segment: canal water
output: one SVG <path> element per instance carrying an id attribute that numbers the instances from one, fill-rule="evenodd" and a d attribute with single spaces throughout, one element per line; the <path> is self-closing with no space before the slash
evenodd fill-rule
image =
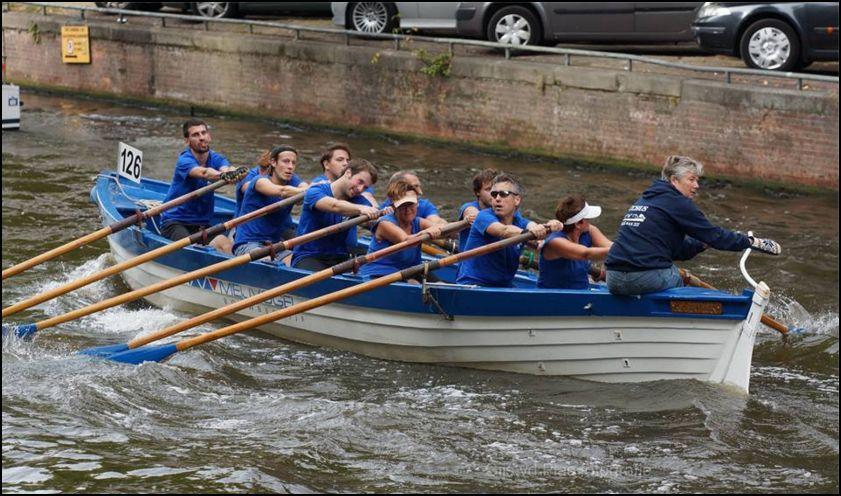
<path id="1" fill-rule="evenodd" d="M 256 334 L 237 335 L 179 354 L 168 362 L 129 366 L 77 356 L 79 348 L 123 342 L 186 317 L 138 302 L 49 329 L 32 342 L 4 339 L 2 362 L 2 492 L 504 492 L 838 492 L 839 449 L 838 342 L 838 195 L 775 193 L 705 179 L 697 202 L 714 223 L 776 239 L 784 247 L 782 257 L 753 256 L 749 263 L 751 275 L 772 287 L 771 315 L 806 330 L 784 344 L 773 330 L 763 329 L 755 348 L 750 397 L 694 381 L 668 381 L 629 385 L 608 385 L 555 377 L 539 377 L 383 361 L 331 349 L 309 347 Z M 144 176 L 168 180 L 181 145 L 180 126 L 186 116 L 162 110 L 25 93 L 22 131 L 2 133 L 2 261 L 5 268 L 100 227 L 97 213 L 88 196 L 98 171 L 115 169 L 119 140 L 144 151 Z M 596 224 L 612 236 L 627 208 L 657 174 L 610 169 L 527 157 L 496 155 L 439 144 L 205 115 L 212 127 L 213 147 L 237 164 L 252 165 L 260 151 L 278 143 L 291 143 L 302 152 L 298 173 L 307 179 L 319 172 L 318 153 L 329 141 L 348 141 L 355 154 L 380 165 L 383 178 L 404 167 L 419 172 L 427 195 L 449 219 L 470 196 L 470 176 L 481 167 L 494 167 L 518 174 L 527 187 L 523 211 L 533 219 L 548 219 L 559 196 L 579 191 L 605 212 Z M 103 240 L 3 282 L 3 307 L 53 286 L 87 275 L 112 263 Z M 12 321 L 37 321 L 127 291 L 121 279 L 103 281 L 14 316 Z M 746 285 L 737 268 L 739 253 L 707 252 L 685 266 L 719 288 L 740 292 Z"/>

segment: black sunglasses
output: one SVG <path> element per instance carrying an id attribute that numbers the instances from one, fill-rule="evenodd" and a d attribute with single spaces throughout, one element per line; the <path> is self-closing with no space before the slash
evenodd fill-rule
<path id="1" fill-rule="evenodd" d="M 512 191 L 504 190 L 495 190 L 490 192 L 491 198 L 495 198 L 499 197 L 506 198 L 511 195 L 520 195 L 517 193 Z"/>

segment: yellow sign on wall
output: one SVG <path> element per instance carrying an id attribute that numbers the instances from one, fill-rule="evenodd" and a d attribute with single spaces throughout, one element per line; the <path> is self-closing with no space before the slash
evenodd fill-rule
<path id="1" fill-rule="evenodd" d="M 62 54 L 62 63 L 90 63 L 90 50 L 89 31 L 88 26 L 63 26 L 61 32 Z"/>

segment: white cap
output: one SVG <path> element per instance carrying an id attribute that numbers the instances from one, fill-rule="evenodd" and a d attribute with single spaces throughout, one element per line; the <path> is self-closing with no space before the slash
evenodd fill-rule
<path id="1" fill-rule="evenodd" d="M 394 208 L 396 209 L 402 205 L 409 203 L 418 203 L 418 198 L 417 194 L 413 191 L 407 191 L 405 195 L 401 198 L 394 202 Z"/>
<path id="2" fill-rule="evenodd" d="M 599 217 L 601 214 L 601 210 L 602 210 L 600 206 L 591 206 L 585 202 L 585 207 L 575 215 L 562 222 L 565 226 L 573 224 L 585 219 L 591 219 Z"/>

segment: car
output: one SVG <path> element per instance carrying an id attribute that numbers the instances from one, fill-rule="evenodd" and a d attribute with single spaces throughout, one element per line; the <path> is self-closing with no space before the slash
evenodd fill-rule
<path id="1" fill-rule="evenodd" d="M 597 42 L 633 42 L 648 43 L 692 41 L 691 22 L 702 2 L 520 2 L 516 3 L 496 2 L 461 2 L 456 13 L 458 35 L 472 38 L 483 38 L 489 41 L 517 45 L 538 45 L 580 41 Z"/>
<path id="2" fill-rule="evenodd" d="M 163 2 L 163 6 L 177 9 L 207 18 L 229 18 L 249 14 L 309 13 L 326 15 L 330 13 L 330 2 L 187 2 L 169 3 Z"/>
<path id="3" fill-rule="evenodd" d="M 459 2 L 332 2 L 333 23 L 345 29 L 374 34 L 383 33 L 390 33 L 396 30 L 412 29 L 452 34 L 456 33 L 456 12 Z"/>
<path id="4" fill-rule="evenodd" d="M 748 67 L 780 71 L 791 71 L 805 67 L 815 61 L 839 61 L 839 3 L 833 2 L 714 3 L 707 2 L 699 10 L 692 25 L 693 34 L 699 46 L 707 51 L 740 57 Z"/>

